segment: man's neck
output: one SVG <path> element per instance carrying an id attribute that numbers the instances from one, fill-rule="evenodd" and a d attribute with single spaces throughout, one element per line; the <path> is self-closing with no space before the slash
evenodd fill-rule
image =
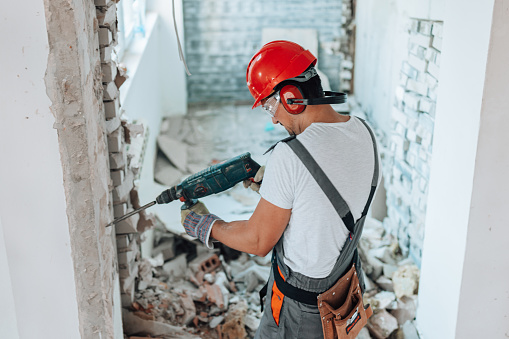
<path id="1" fill-rule="evenodd" d="M 307 106 L 305 111 L 301 118 L 298 122 L 299 129 L 301 133 L 308 127 L 313 123 L 336 123 L 345 122 L 349 120 L 351 116 L 342 115 L 338 113 L 329 105 L 319 105 L 315 106 Z"/>

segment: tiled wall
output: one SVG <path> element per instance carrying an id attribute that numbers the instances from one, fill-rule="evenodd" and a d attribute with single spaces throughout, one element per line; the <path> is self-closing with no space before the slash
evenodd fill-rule
<path id="1" fill-rule="evenodd" d="M 230 100 L 250 100 L 251 98 L 246 86 L 245 78 L 246 70 L 249 60 L 261 48 L 262 28 L 308 28 L 317 29 L 318 35 L 320 68 L 328 77 L 333 90 L 339 90 L 339 77 L 341 57 L 339 49 L 339 41 L 345 30 L 343 26 L 351 21 L 342 18 L 342 0 L 291 0 L 273 1 L 263 0 L 255 1 L 233 0 L 184 0 L 185 53 L 187 62 L 192 75 L 187 78 L 189 102 L 200 102 Z"/>
<path id="2" fill-rule="evenodd" d="M 390 147 L 385 168 L 385 176 L 386 180 L 388 216 L 384 221 L 385 228 L 392 234 L 397 237 L 400 247 L 404 255 L 409 255 L 419 265 L 421 260 L 428 187 L 432 149 L 433 133 L 441 51 L 443 23 L 435 21 L 412 19 L 409 30 L 408 56 L 401 69 L 400 83 L 396 91 L 395 101 L 392 113 L 394 124 L 393 131 L 389 143 Z"/>

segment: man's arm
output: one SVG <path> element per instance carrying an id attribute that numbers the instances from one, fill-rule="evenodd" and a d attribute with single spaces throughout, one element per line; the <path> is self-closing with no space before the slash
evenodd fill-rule
<path id="1" fill-rule="evenodd" d="M 221 220 L 215 221 L 211 231 L 211 237 L 234 249 L 260 256 L 266 256 L 277 242 L 283 233 L 290 219 L 291 213 L 291 209 L 284 209 L 276 206 L 262 198 L 261 198 L 253 214 L 249 220 L 228 222 Z"/>

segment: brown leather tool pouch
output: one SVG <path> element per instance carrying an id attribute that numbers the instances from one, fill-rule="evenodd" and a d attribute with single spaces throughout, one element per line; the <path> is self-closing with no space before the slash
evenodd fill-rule
<path id="1" fill-rule="evenodd" d="M 352 266 L 347 273 L 342 276 L 331 288 L 318 296 L 318 306 L 322 321 L 323 334 L 325 339 L 337 338 L 342 339 L 352 339 L 356 338 L 360 331 L 367 323 L 368 318 L 372 315 L 373 311 L 370 305 L 364 306 L 359 281 L 354 263 Z"/>

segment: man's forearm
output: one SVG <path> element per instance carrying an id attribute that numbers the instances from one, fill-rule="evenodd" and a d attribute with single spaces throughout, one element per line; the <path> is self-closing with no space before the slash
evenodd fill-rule
<path id="1" fill-rule="evenodd" d="M 255 227 L 247 220 L 227 222 L 220 220 L 216 220 L 213 225 L 211 233 L 212 238 L 234 249 L 244 252 L 252 254 L 264 256 L 265 255 L 264 250 L 260 248 L 260 238 Z M 266 252 L 270 251 L 270 249 Z"/>

